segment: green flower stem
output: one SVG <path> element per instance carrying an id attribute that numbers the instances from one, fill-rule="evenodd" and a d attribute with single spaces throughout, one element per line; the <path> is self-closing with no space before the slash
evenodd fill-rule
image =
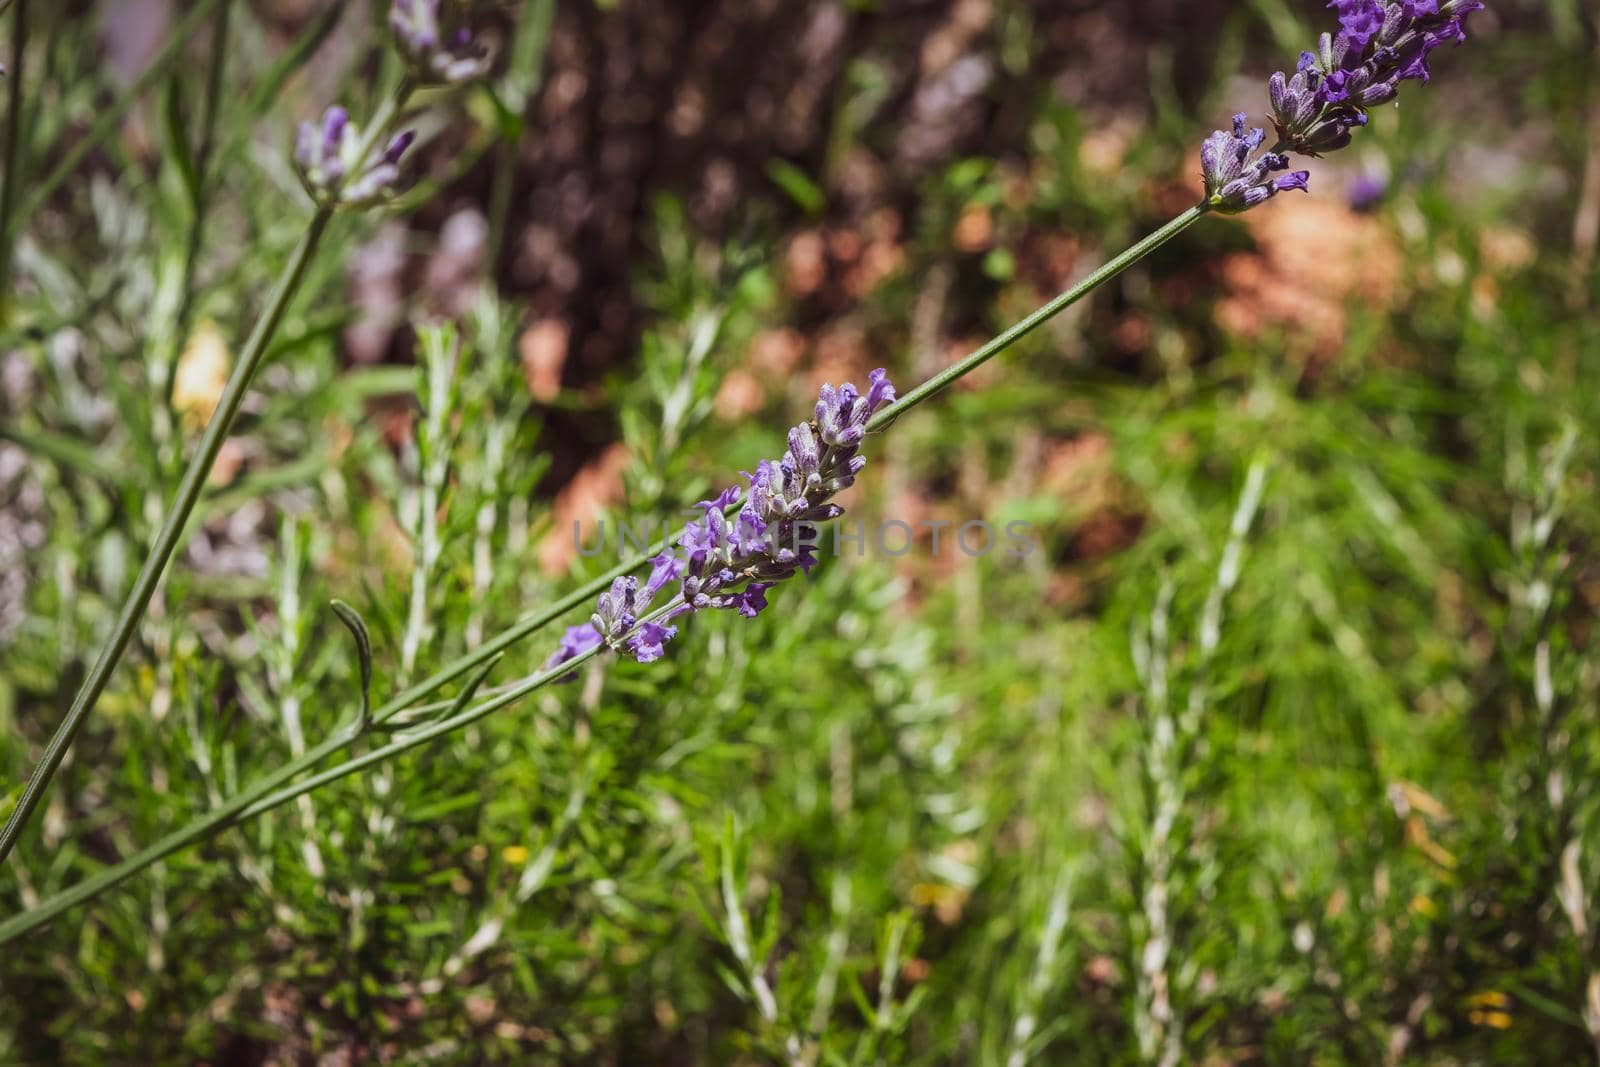
<path id="1" fill-rule="evenodd" d="M 57 728 L 0 835 L 0 862 L 10 853 L 72 743 L 108 683 L 139 624 L 174 552 L 184 538 L 185 528 L 236 417 L 250 383 L 287 308 L 302 279 L 331 217 L 331 209 L 321 208 L 313 216 L 243 350 L 187 469 L 150 551 L 121 610 L 107 642 L 81 686 L 64 720 Z"/>
<path id="2" fill-rule="evenodd" d="M 473 707 L 433 723 L 422 724 L 394 740 L 299 781 L 287 784 L 361 736 L 349 726 L 188 825 L 116 864 L 0 924 L 0 945 L 39 927 L 66 910 L 106 892 L 163 859 L 226 828 L 262 814 L 321 787 L 462 728 L 517 701 L 577 668 L 604 650 L 600 647 L 583 653 L 556 668 L 536 674 Z"/>
<path id="3" fill-rule="evenodd" d="M 602 646 L 582 653 L 554 668 L 533 675 L 475 706 L 469 707 L 452 716 L 411 728 L 388 744 L 375 748 L 256 800 L 238 813 L 239 820 L 256 817 L 293 799 L 469 725 L 520 700 L 535 691 L 568 674 L 604 650 Z M 8 937 L 9 929 L 0 924 L 0 943 Z"/>
<path id="4" fill-rule="evenodd" d="M 303 756 L 270 773 L 223 804 L 117 864 L 109 867 L 0 924 L 0 943 L 5 943 L 41 925 L 60 913 L 111 889 L 170 855 L 231 825 L 241 811 L 350 742 L 354 738 L 343 732 L 306 751 Z"/>
<path id="5" fill-rule="evenodd" d="M 254 374 L 270 350 L 274 335 L 309 266 L 333 214 L 333 205 L 318 206 L 245 345 L 182 479 L 175 498 L 116 621 L 108 641 L 81 686 L 67 714 L 51 738 L 0 835 L 0 863 L 8 857 L 84 722 L 103 692 L 139 624 L 174 552 L 186 539 L 187 527 L 221 448 L 235 420 Z M 410 79 L 405 79 L 387 96 L 368 125 L 359 158 L 365 159 L 414 91 Z"/>
<path id="6" fill-rule="evenodd" d="M 867 423 L 868 434 L 883 430 L 896 419 L 1022 339 L 1040 326 L 1184 231 L 1207 212 L 1206 205 L 1198 205 L 1187 210 L 1098 268 L 1074 285 L 967 356 L 901 396 L 893 403 L 879 410 Z"/>
<path id="7" fill-rule="evenodd" d="M 143 850 L 0 924 L 0 945 L 34 929 L 55 916 L 106 891 L 175 852 L 247 818 L 254 817 L 310 791 L 461 728 L 511 704 L 576 668 L 599 653 L 595 648 L 553 669 L 538 673 L 457 714 L 413 728 L 391 742 L 296 782 L 297 778 L 351 742 L 356 735 L 347 728 L 291 761 L 217 808 Z M 1175 218 L 958 363 L 925 382 L 879 413 L 874 430 L 879 428 L 996 355 L 1193 224 L 1205 213 L 1199 206 Z M 616 579 L 645 565 L 651 557 L 670 547 L 671 539 L 663 539 L 644 553 L 617 566 L 396 695 L 373 712 L 373 725 L 384 723 L 583 604 L 590 603 Z"/>
<path id="8" fill-rule="evenodd" d="M 10 298 L 13 243 L 9 238 L 14 204 L 21 179 L 20 175 L 24 69 L 24 63 L 28 32 L 28 0 L 15 0 L 12 66 L 7 76 L 10 83 L 4 133 L 4 171 L 0 178 L 0 325 L 7 321 Z"/>

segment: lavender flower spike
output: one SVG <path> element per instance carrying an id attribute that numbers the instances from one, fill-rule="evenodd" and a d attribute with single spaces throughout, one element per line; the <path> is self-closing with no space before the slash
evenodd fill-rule
<path id="1" fill-rule="evenodd" d="M 779 460 L 761 460 L 745 494 L 736 486 L 698 504 L 704 517 L 688 524 L 677 539 L 677 551 L 653 558 L 651 574 L 642 586 L 636 577 L 619 577 L 599 599 L 590 624 L 569 629 L 546 668 L 557 666 L 603 642 L 643 663 L 658 660 L 679 630 L 670 620 L 701 610 L 720 607 L 752 619 L 768 606 L 767 591 L 780 581 L 816 565 L 816 524 L 835 518 L 844 510 L 831 499 L 852 484 L 866 463 L 859 451 L 869 416 L 897 398 L 885 370 L 873 370 L 865 395 L 852 384 L 822 386 L 812 419 L 789 430 L 787 450 Z M 674 583 L 678 588 L 662 606 L 652 609 L 653 602 Z M 731 521 L 726 512 L 743 501 Z"/>
<path id="2" fill-rule="evenodd" d="M 457 84 L 475 79 L 488 71 L 489 61 L 486 51 L 477 45 L 470 32 L 463 28 L 451 34 L 443 28 L 441 18 L 441 0 L 393 0 L 389 17 L 389 26 L 399 50 L 409 62 L 418 81 L 425 84 Z"/>
<path id="3" fill-rule="evenodd" d="M 1369 109 L 1395 99 L 1404 80 L 1429 81 L 1428 55 L 1445 41 L 1465 42 L 1464 19 L 1485 6 L 1480 0 L 1331 0 L 1340 26 L 1338 34 L 1324 33 L 1315 52 L 1304 52 L 1295 75 L 1275 74 L 1269 83 L 1275 123 L 1282 147 L 1313 156 L 1345 147 L 1355 129 L 1367 124 Z"/>
<path id="4" fill-rule="evenodd" d="M 1246 129 L 1248 117 L 1241 113 L 1234 116 L 1232 133 L 1218 130 L 1201 145 L 1201 160 L 1207 207 L 1225 213 L 1238 213 L 1264 202 L 1281 191 L 1296 189 L 1306 191 L 1308 172 L 1298 171 L 1274 177 L 1274 173 L 1287 170 L 1288 157 L 1276 151 L 1258 152 L 1266 135 L 1261 128 Z"/>
<path id="5" fill-rule="evenodd" d="M 1225 212 L 1244 211 L 1287 189 L 1306 189 L 1308 173 L 1299 171 L 1273 178 L 1271 173 L 1288 168 L 1287 150 L 1314 157 L 1349 145 L 1354 131 L 1368 123 L 1368 109 L 1395 99 L 1403 80 L 1429 81 L 1428 55 L 1444 41 L 1465 42 L 1464 18 L 1484 7 L 1483 0 L 1330 0 L 1339 24 L 1338 34 L 1323 33 L 1316 51 L 1303 52 L 1293 76 L 1280 71 L 1270 77 L 1268 89 L 1278 141 L 1272 149 L 1255 156 L 1264 138 L 1259 129 L 1245 133 L 1244 116 L 1235 117 L 1233 136 L 1219 130 L 1204 142 L 1201 153 L 1208 208 Z"/>
<path id="6" fill-rule="evenodd" d="M 379 154 L 362 156 L 365 140 L 361 130 L 351 122 L 345 109 L 335 106 L 327 109 L 320 124 L 302 122 L 298 130 L 294 154 L 295 167 L 305 189 L 319 204 L 352 208 L 368 206 L 381 200 L 393 190 L 400 176 L 400 163 L 415 137 L 414 131 L 405 131 L 393 137 Z"/>

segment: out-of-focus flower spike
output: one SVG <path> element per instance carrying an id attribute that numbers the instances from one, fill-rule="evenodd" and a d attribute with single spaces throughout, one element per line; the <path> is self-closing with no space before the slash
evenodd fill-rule
<path id="1" fill-rule="evenodd" d="M 297 132 L 293 159 L 302 184 L 315 201 L 326 206 L 356 208 L 370 206 L 391 194 L 400 178 L 400 163 L 414 140 L 414 131 L 405 131 L 393 137 L 381 153 L 362 155 L 366 140 L 342 107 L 334 106 L 327 109 L 319 123 L 301 122 Z"/>
<path id="2" fill-rule="evenodd" d="M 441 0 L 394 0 L 390 8 L 389 26 L 397 48 L 410 64 L 413 76 L 422 84 L 458 84 L 472 80 L 486 73 L 490 64 L 489 56 L 466 26 L 456 26 L 452 31 L 445 27 Z"/>

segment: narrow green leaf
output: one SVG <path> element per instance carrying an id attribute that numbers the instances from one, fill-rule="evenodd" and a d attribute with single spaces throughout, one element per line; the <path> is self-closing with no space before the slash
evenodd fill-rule
<path id="1" fill-rule="evenodd" d="M 180 92 L 180 79 L 176 73 L 166 81 L 163 115 L 163 128 L 168 156 L 176 166 L 188 196 L 188 202 L 191 207 L 198 206 L 201 194 L 200 177 L 188 139 Z"/>
<path id="2" fill-rule="evenodd" d="M 333 599 L 330 603 L 331 608 L 352 634 L 357 645 L 361 678 L 361 707 L 357 725 L 357 733 L 365 733 L 371 722 L 370 692 L 372 673 L 372 650 L 370 636 L 364 620 L 356 610 L 341 600 Z"/>
<path id="3" fill-rule="evenodd" d="M 826 208 L 826 196 L 822 188 L 799 168 L 785 160 L 774 158 L 767 163 L 766 174 L 776 184 L 807 214 L 813 217 L 821 215 Z"/>

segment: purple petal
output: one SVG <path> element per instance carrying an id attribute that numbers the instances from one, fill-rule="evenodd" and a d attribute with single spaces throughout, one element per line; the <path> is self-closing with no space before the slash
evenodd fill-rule
<path id="1" fill-rule="evenodd" d="M 664 626 L 655 622 L 645 622 L 638 627 L 637 631 L 624 641 L 624 649 L 639 662 L 644 663 L 654 662 L 664 656 L 664 644 L 676 636 L 677 628 L 672 626 Z"/>
<path id="2" fill-rule="evenodd" d="M 1294 171 L 1276 178 L 1273 183 L 1274 187 L 1279 191 L 1286 191 L 1293 190 L 1308 191 L 1308 185 L 1309 171 Z"/>
<path id="3" fill-rule="evenodd" d="M 897 397 L 896 391 L 888 376 L 886 369 L 879 368 L 869 373 L 870 384 L 867 399 L 869 410 L 875 411 L 883 405 L 893 403 Z"/>
<path id="4" fill-rule="evenodd" d="M 391 139 L 383 154 L 383 161 L 390 164 L 398 164 L 402 156 L 414 141 L 417 133 L 413 130 L 405 130 Z"/>
<path id="5" fill-rule="evenodd" d="M 542 665 L 542 670 L 550 670 L 600 646 L 602 642 L 601 635 L 589 622 L 567 628 L 560 640 L 558 648 Z M 568 675 L 564 680 L 569 679 L 575 675 Z"/>
<path id="6" fill-rule="evenodd" d="M 343 133 L 348 123 L 348 113 L 343 107 L 333 106 L 328 108 L 324 115 L 322 131 L 324 153 L 331 155 L 337 153 Z"/>

